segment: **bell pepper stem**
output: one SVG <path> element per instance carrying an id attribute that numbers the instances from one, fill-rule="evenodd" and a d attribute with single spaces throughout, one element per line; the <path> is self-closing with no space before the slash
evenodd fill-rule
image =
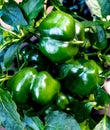
<path id="1" fill-rule="evenodd" d="M 69 42 L 71 43 L 70 44 L 76 45 L 80 45 L 84 44 L 84 41 L 73 40 Z"/>

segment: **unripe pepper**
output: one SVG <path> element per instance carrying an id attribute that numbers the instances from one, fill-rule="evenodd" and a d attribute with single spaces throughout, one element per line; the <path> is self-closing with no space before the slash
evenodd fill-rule
<path id="1" fill-rule="evenodd" d="M 56 100 L 56 104 L 58 108 L 58 109 L 62 110 L 66 109 L 66 108 L 69 104 L 69 100 L 67 96 L 68 95 L 63 94 L 65 93 L 60 92 L 57 97 Z"/>
<path id="2" fill-rule="evenodd" d="M 62 62 L 64 62 L 69 59 L 73 58 L 78 52 L 78 48 L 76 44 L 75 46 L 72 42 L 71 44 L 71 41 L 64 41 L 66 42 L 59 40 L 54 39 L 47 37 L 43 37 L 40 42 L 40 46 L 39 47 L 42 53 L 50 59 L 50 60 L 54 62 L 59 62 L 57 63 Z"/>
<path id="3" fill-rule="evenodd" d="M 61 63 L 73 58 L 77 54 L 78 50 L 79 44 L 83 44 L 85 39 L 84 30 L 84 28 L 82 24 L 71 16 L 71 15 L 62 11 L 56 10 L 57 11 L 53 11 L 49 14 L 47 16 L 40 24 L 39 29 L 41 36 L 41 38 L 39 48 L 44 55 L 48 57 L 51 61 Z"/>
<path id="4" fill-rule="evenodd" d="M 38 72 L 41 71 L 46 70 L 49 66 L 49 59 L 45 56 L 43 55 L 41 51 L 37 49 L 33 49 L 32 47 L 28 45 L 28 46 L 23 47 L 20 51 L 21 61 L 22 62 L 26 63 L 25 64 L 25 66 L 30 67 L 36 68 Z M 46 61 L 48 62 L 45 62 Z"/>
<path id="5" fill-rule="evenodd" d="M 31 86 L 35 77 L 36 77 L 37 73 L 36 69 L 35 69 L 31 67 L 28 67 L 23 69 L 17 73 L 8 81 L 7 86 L 8 90 L 11 92 L 13 99 L 17 104 L 22 105 L 26 104 L 28 102 L 30 93 Z"/>
<path id="6" fill-rule="evenodd" d="M 62 11 L 56 10 L 58 11 L 53 11 L 49 14 L 47 16 L 41 23 L 39 27 L 40 33 L 43 35 L 41 36 L 47 37 L 45 36 L 51 37 L 55 39 L 68 40 L 72 40 L 74 38 L 75 34 L 75 22 L 72 16 L 71 15 L 66 13 Z"/>
<path id="7" fill-rule="evenodd" d="M 42 71 L 40 72 L 39 72 L 34 81 L 31 91 L 33 100 L 37 103 L 41 105 L 45 105 L 50 103 L 55 97 L 59 92 L 60 90 L 60 83 L 55 79 L 46 71 Z"/>
<path id="8" fill-rule="evenodd" d="M 81 22 L 77 21 L 79 20 L 74 19 L 75 21 L 75 34 L 74 39 L 81 41 L 84 41 L 85 39 L 85 35 L 83 23 L 82 25 Z"/>
<path id="9" fill-rule="evenodd" d="M 62 79 L 62 86 L 64 86 L 68 91 L 69 89 L 70 93 L 74 94 L 80 97 L 86 96 L 92 92 L 95 88 L 97 83 L 98 83 L 99 79 L 99 74 L 97 68 L 97 63 L 96 65 L 95 61 L 91 60 L 87 60 L 81 59 L 82 60 L 71 61 L 70 63 L 66 64 L 61 67 L 60 72 Z"/>

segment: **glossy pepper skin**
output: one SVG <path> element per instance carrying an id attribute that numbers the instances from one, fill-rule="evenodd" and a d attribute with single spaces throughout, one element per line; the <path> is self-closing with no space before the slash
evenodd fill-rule
<path id="1" fill-rule="evenodd" d="M 80 22 L 75 19 L 69 14 L 66 13 L 62 11 L 56 10 L 57 11 L 53 11 L 49 14 L 47 16 L 40 24 L 39 26 L 39 30 L 42 38 L 41 37 L 39 48 L 41 52 L 53 62 L 62 63 L 63 61 L 63 63 L 68 60 L 74 58 L 75 55 L 77 55 L 79 47 L 78 45 L 79 43 L 83 44 L 85 39 L 84 27 L 83 26 Z"/>
<path id="2" fill-rule="evenodd" d="M 46 36 L 51 37 L 55 39 L 68 40 L 72 40 L 74 38 L 75 34 L 75 22 L 72 16 L 71 15 L 66 13 L 62 11 L 56 10 L 58 11 L 53 11 L 49 14 L 47 16 L 41 23 L 39 27 L 40 33 L 43 35 L 41 36 L 48 37 Z"/>
<path id="3" fill-rule="evenodd" d="M 20 50 L 20 55 L 22 58 L 22 65 L 24 61 L 25 62 L 25 66 L 36 68 L 38 72 L 41 71 L 46 70 L 49 66 L 49 59 L 41 53 L 41 51 L 37 49 L 37 50 L 32 48 L 32 47 L 28 45 L 29 46 L 26 46 Z M 48 62 L 45 62 L 46 61 Z"/>
<path id="4" fill-rule="evenodd" d="M 85 41 L 85 38 L 84 27 L 81 23 L 80 21 L 79 23 L 79 21 L 75 19 L 75 34 L 74 39 L 81 41 Z"/>
<path id="5" fill-rule="evenodd" d="M 30 92 L 31 86 L 33 82 L 35 77 L 36 77 L 37 73 L 36 69 L 35 69 L 31 67 L 28 67 L 23 69 L 17 73 L 8 81 L 7 86 L 8 90 L 10 91 L 15 102 L 20 105 L 23 105 L 27 103 L 29 99 Z"/>
<path id="6" fill-rule="evenodd" d="M 56 100 L 56 104 L 58 108 L 58 109 L 62 110 L 66 109 L 69 104 L 69 99 L 68 98 L 64 93 L 60 92 L 57 97 Z"/>
<path id="7" fill-rule="evenodd" d="M 97 64 L 92 60 L 88 60 L 80 59 L 82 60 L 71 61 L 70 63 L 66 64 L 61 67 L 60 72 L 62 79 L 62 84 L 65 88 L 65 89 L 69 90 L 71 94 L 78 95 L 76 96 L 82 97 L 86 96 L 92 92 L 96 86 L 97 82 L 98 84 L 99 77 L 97 68 Z"/>
<path id="8" fill-rule="evenodd" d="M 40 46 L 39 47 L 42 53 L 50 59 L 51 61 L 61 63 L 59 62 L 64 62 L 69 59 L 73 58 L 78 52 L 78 47 L 70 42 L 71 41 L 64 41 L 66 42 L 59 40 L 53 39 L 49 37 L 43 37 L 40 42 Z"/>
<path id="9" fill-rule="evenodd" d="M 31 91 L 33 100 L 37 103 L 41 105 L 45 105 L 50 103 L 55 97 L 59 92 L 60 90 L 60 83 L 55 79 L 46 71 L 41 71 L 41 73 L 40 71 L 34 81 Z"/>

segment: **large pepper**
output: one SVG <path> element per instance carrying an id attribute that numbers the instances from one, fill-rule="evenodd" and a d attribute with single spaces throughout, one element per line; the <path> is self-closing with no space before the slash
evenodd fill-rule
<path id="1" fill-rule="evenodd" d="M 45 105 L 50 103 L 55 97 L 59 93 L 60 89 L 60 83 L 55 79 L 46 71 L 42 71 L 38 73 L 37 77 L 36 77 L 32 86 L 32 87 L 31 91 L 33 100 L 37 103 L 41 105 Z"/>
<path id="2" fill-rule="evenodd" d="M 39 47 L 42 53 L 52 60 L 54 62 L 64 62 L 72 58 L 77 54 L 78 50 L 78 46 L 80 43 L 84 43 L 84 28 L 82 24 L 71 16 L 71 15 L 66 13 L 62 11 L 60 11 L 56 10 L 58 11 L 53 11 L 49 14 L 47 16 L 44 20 L 40 23 L 39 30 L 41 34 L 40 47 Z"/>
<path id="3" fill-rule="evenodd" d="M 83 59 L 74 61 L 72 60 L 71 62 L 64 65 L 60 68 L 60 78 L 62 78 L 61 83 L 62 81 L 62 86 L 66 89 L 70 91 L 70 93 L 78 96 L 81 97 L 89 95 L 94 89 L 99 80 L 99 74 L 97 66 L 99 66 L 92 60 L 86 60 Z"/>
<path id="4" fill-rule="evenodd" d="M 28 101 L 30 96 L 30 92 L 31 86 L 37 74 L 37 73 L 36 69 L 35 69 L 31 67 L 28 67 L 23 69 L 17 73 L 8 81 L 7 86 L 8 89 L 11 93 L 14 100 L 17 104 L 22 105 L 26 104 Z"/>

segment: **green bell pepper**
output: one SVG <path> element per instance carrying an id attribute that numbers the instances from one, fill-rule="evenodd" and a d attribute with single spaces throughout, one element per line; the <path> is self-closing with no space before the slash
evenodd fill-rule
<path id="1" fill-rule="evenodd" d="M 36 77 L 37 73 L 36 69 L 35 69 L 31 67 L 28 67 L 23 69 L 17 73 L 8 81 L 7 85 L 7 89 L 11 92 L 13 100 L 19 105 L 23 105 L 28 103 L 30 95 L 30 92 L 31 86 L 33 82 L 35 77 Z"/>
<path id="2" fill-rule="evenodd" d="M 83 23 L 82 25 L 81 22 L 77 21 L 79 20 L 74 19 L 75 21 L 75 34 L 74 39 L 78 40 L 79 41 L 85 41 L 85 35 Z"/>
<path id="3" fill-rule="evenodd" d="M 62 85 L 62 86 L 72 94 L 76 95 L 80 97 L 86 96 L 88 95 L 95 89 L 96 85 L 99 81 L 99 73 L 97 67 L 98 66 L 95 61 L 91 60 L 87 60 L 82 59 L 74 61 L 73 60 L 68 63 L 61 66 L 60 71 L 60 75 L 59 77 L 63 79 L 61 79 Z"/>
<path id="4" fill-rule="evenodd" d="M 83 44 L 85 39 L 84 27 L 83 26 L 78 20 L 74 19 L 71 15 L 66 13 L 62 11 L 56 10 L 57 11 L 53 11 L 49 14 L 47 16 L 40 24 L 39 27 L 39 29 L 41 36 L 39 48 L 43 54 L 49 58 L 52 62 L 56 62 L 61 63 L 66 61 L 74 57 L 78 52 L 79 44 Z"/>
<path id="5" fill-rule="evenodd" d="M 24 64 L 24 66 L 28 67 L 32 67 L 37 69 L 38 72 L 45 70 L 49 68 L 50 60 L 44 55 L 43 55 L 41 51 L 37 49 L 33 49 L 31 46 L 27 45 L 28 46 L 24 46 L 20 51 L 21 61 L 22 64 Z M 45 62 L 46 61 L 48 62 Z"/>
<path id="6" fill-rule="evenodd" d="M 46 105 L 50 103 L 55 97 L 59 92 L 60 90 L 60 83 L 55 79 L 46 71 L 43 71 L 39 72 L 35 79 L 33 84 L 32 87 L 31 91 L 32 95 L 32 97 L 33 101 L 34 101 L 39 104 L 42 105 Z"/>
<path id="7" fill-rule="evenodd" d="M 54 39 L 53 39 L 49 37 L 43 37 L 40 42 L 39 48 L 44 55 L 48 57 L 51 61 L 56 62 L 65 62 L 65 61 L 70 59 L 74 57 L 78 52 L 78 48 L 76 44 L 75 46 L 72 42 L 71 44 L 71 41 L 61 41 Z"/>
<path id="8" fill-rule="evenodd" d="M 58 108 L 58 109 L 62 110 L 66 109 L 69 104 L 69 100 L 67 96 L 68 95 L 63 94 L 65 93 L 60 92 L 57 97 L 56 100 L 56 104 Z"/>
<path id="9" fill-rule="evenodd" d="M 62 11 L 60 11 L 56 10 L 58 11 L 53 11 L 49 14 L 47 16 L 44 20 L 40 23 L 39 30 L 42 35 L 42 36 L 46 37 L 45 36 L 54 38 L 55 39 L 68 40 L 72 40 L 74 38 L 75 34 L 75 21 L 71 15 L 66 13 Z"/>
<path id="10" fill-rule="evenodd" d="M 56 10 L 58 11 L 53 11 L 49 14 L 47 16 L 40 24 L 39 29 L 40 32 L 43 37 L 50 37 L 54 39 L 62 40 L 66 41 L 70 40 L 75 39 L 79 41 L 83 41 L 85 40 L 85 36 L 84 27 L 82 23 L 75 19 L 69 14 L 66 13 L 62 11 Z"/>

